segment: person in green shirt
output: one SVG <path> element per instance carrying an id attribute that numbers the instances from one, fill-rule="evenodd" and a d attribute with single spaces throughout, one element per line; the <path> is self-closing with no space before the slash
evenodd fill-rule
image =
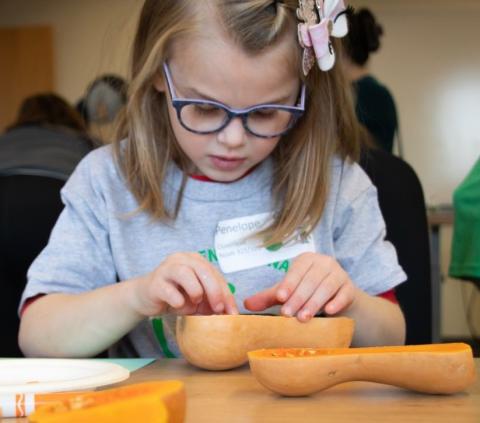
<path id="1" fill-rule="evenodd" d="M 449 275 L 456 278 L 465 279 L 473 281 L 480 282 L 480 157 L 476 163 L 462 183 L 455 190 L 453 196 L 453 201 L 455 214 L 454 227 L 451 252 L 451 260 L 449 270 Z"/>
<path id="2" fill-rule="evenodd" d="M 345 71 L 353 86 L 356 103 L 356 112 L 358 120 L 363 124 L 372 136 L 376 144 L 387 152 L 392 153 L 395 136 L 398 130 L 398 118 L 394 99 L 390 91 L 374 77 L 370 74 L 369 63 L 370 55 L 380 49 L 380 39 L 383 34 L 383 29 L 377 22 L 374 16 L 368 9 L 363 8 L 349 13 L 349 32 L 345 39 L 345 55 L 344 59 Z"/>

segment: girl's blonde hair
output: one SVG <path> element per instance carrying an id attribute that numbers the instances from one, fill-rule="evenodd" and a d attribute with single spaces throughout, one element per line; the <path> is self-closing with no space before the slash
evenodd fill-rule
<path id="1" fill-rule="evenodd" d="M 176 142 L 169 120 L 166 94 L 156 91 L 153 80 L 161 73 L 162 65 L 174 40 L 192 33 L 198 25 L 198 9 L 207 2 L 192 0 L 146 0 L 142 10 L 133 49 L 129 98 L 114 145 L 115 154 L 129 186 L 139 204 L 139 210 L 147 212 L 155 219 L 165 220 L 175 218 L 181 203 L 182 189 L 179 194 L 175 210 L 169 210 L 165 204 L 160 181 L 164 181 L 168 165 L 174 160 L 184 172 L 183 188 L 186 184 L 188 161 Z M 299 75 L 306 84 L 308 97 L 305 114 L 291 131 L 281 140 L 272 154 L 274 165 L 273 193 L 277 212 L 273 225 L 262 233 L 270 243 L 282 242 L 294 234 L 299 227 L 309 234 L 321 218 L 328 193 L 331 158 L 336 154 L 345 159 L 357 159 L 360 152 L 359 129 L 353 109 L 350 89 L 341 69 L 341 44 L 336 42 L 337 63 L 334 69 L 324 73 L 315 66 L 304 79 L 300 64 L 301 50 L 300 45 L 291 53 Z M 239 44 L 248 54 L 259 54 L 284 36 L 297 37 L 295 14 L 299 0 L 211 0 L 224 26 L 234 42 Z"/>

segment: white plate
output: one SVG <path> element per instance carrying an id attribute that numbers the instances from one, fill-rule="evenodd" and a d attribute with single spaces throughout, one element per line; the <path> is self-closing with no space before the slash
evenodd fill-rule
<path id="1" fill-rule="evenodd" d="M 130 371 L 116 364 L 96 360 L 78 359 L 1 359 L 0 364 L 0 394 L 7 393 L 27 393 L 54 392 L 90 389 L 123 381 L 129 377 Z"/>

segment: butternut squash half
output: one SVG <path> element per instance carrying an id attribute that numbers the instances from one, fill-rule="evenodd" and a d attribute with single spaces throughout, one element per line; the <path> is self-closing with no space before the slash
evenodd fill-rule
<path id="1" fill-rule="evenodd" d="M 261 348 L 294 347 L 316 348 L 325 347 L 348 347 L 352 339 L 354 327 L 354 320 L 343 317 L 313 318 L 307 323 L 301 323 L 297 319 L 278 316 L 246 315 L 214 315 L 212 316 L 184 316 L 178 317 L 176 331 L 179 348 L 186 360 L 197 367 L 210 370 L 224 370 L 239 367 L 248 361 L 247 352 Z"/>
<path id="2" fill-rule="evenodd" d="M 183 423 L 185 416 L 185 392 L 183 383 L 175 380 L 169 381 L 158 381 L 141 383 L 95 392 L 87 392 L 51 405 L 43 406 L 29 416 L 29 423 L 129 423 L 133 422 L 152 423 Z"/>
<path id="3" fill-rule="evenodd" d="M 450 394 L 464 390 L 475 381 L 476 373 L 472 352 L 469 345 L 460 343 L 411 346 L 322 349 L 266 349 L 248 352 L 250 367 L 256 379 L 269 390 L 287 396 L 301 396 L 308 395 L 347 381 L 368 381 L 392 385 L 420 392 L 434 394 Z"/>

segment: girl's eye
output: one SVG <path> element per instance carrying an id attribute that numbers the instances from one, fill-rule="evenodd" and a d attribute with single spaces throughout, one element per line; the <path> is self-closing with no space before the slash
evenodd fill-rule
<path id="1" fill-rule="evenodd" d="M 195 112 L 199 113 L 200 114 L 212 114 L 220 112 L 218 111 L 220 110 L 216 107 L 211 105 L 204 104 L 202 105 L 195 105 Z"/>
<path id="2" fill-rule="evenodd" d="M 256 110 L 251 113 L 251 117 L 255 119 L 269 119 L 275 117 L 278 111 L 275 109 L 259 109 L 257 110 Z"/>

